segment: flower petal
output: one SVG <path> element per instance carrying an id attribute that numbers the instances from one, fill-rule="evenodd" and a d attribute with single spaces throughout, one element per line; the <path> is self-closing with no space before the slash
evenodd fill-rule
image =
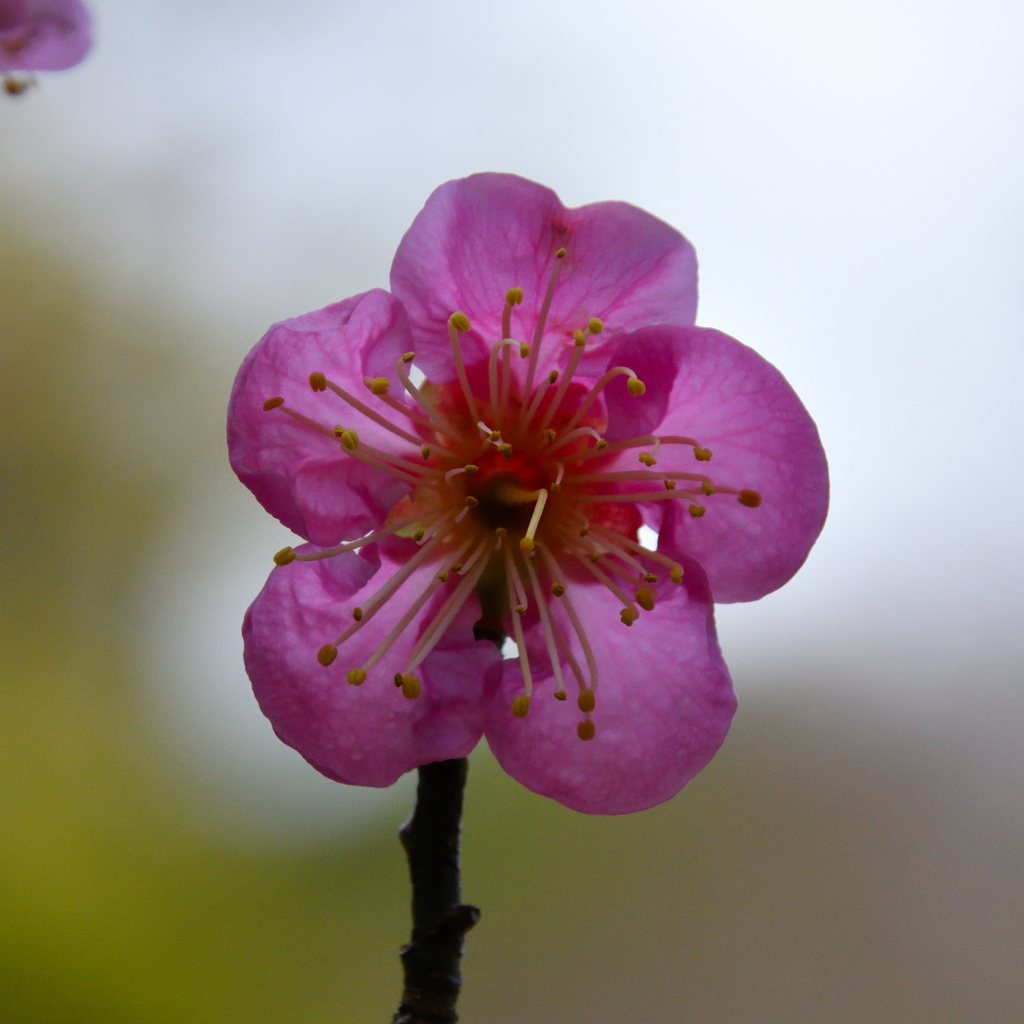
<path id="1" fill-rule="evenodd" d="M 448 182 L 434 191 L 400 243 L 391 270 L 391 288 L 408 309 L 415 343 L 446 338 L 446 320 L 455 309 L 465 312 L 479 335 L 492 341 L 499 339 L 506 291 L 515 285 L 523 288 L 524 302 L 513 310 L 512 335 L 530 342 L 558 249 L 567 250 L 548 320 L 542 372 L 564 359 L 563 343 L 591 317 L 600 317 L 607 331 L 590 342 L 596 352 L 616 333 L 655 323 L 693 324 L 697 305 L 697 272 L 694 248 L 678 231 L 639 208 L 620 202 L 604 202 L 573 209 L 565 208 L 552 190 L 514 175 L 487 173 Z"/>
<path id="2" fill-rule="evenodd" d="M 829 500 L 828 466 L 815 424 L 784 376 L 754 351 L 723 333 L 702 327 L 661 327 L 639 331 L 620 339 L 610 361 L 630 366 L 647 384 L 647 393 L 638 400 L 629 395 L 620 377 L 607 388 L 610 438 L 648 433 L 690 436 L 713 451 L 711 462 L 696 462 L 684 447 L 663 448 L 658 457 L 659 466 L 711 475 L 716 484 L 756 491 L 763 501 L 758 509 L 740 505 L 735 495 L 717 494 L 702 500 L 707 514 L 694 519 L 679 501 L 666 502 L 661 534 L 666 546 L 696 558 L 706 570 L 716 602 L 753 601 L 785 584 L 800 568 L 824 526 Z"/>
<path id="3" fill-rule="evenodd" d="M 329 427 L 337 423 L 356 429 L 361 441 L 390 452 L 417 455 L 413 446 L 362 415 L 332 392 L 312 392 L 309 381 L 310 372 L 318 371 L 393 422 L 403 418 L 374 397 L 364 385 L 364 377 L 393 376 L 395 361 L 411 347 L 407 319 L 403 306 L 383 290 L 374 290 L 306 315 L 275 324 L 247 356 L 236 377 L 228 409 L 227 435 L 232 468 L 267 510 L 296 533 L 322 546 L 361 536 L 382 524 L 388 510 L 411 488 L 393 476 L 348 456 L 338 442 L 295 420 L 281 409 L 263 410 L 264 400 L 281 395 L 290 407 Z"/>
<path id="4" fill-rule="evenodd" d="M 0 72 L 21 71 L 53 71 L 67 69 L 81 62 L 91 47 L 89 15 L 80 0 L 6 0 L 0 6 Z"/>
<path id="5" fill-rule="evenodd" d="M 535 666 L 534 693 L 527 716 L 517 720 L 510 711 L 512 699 L 523 691 L 522 675 L 517 661 L 506 661 L 500 687 L 488 703 L 484 735 L 503 769 L 528 788 L 581 812 L 605 814 L 629 813 L 651 807 L 672 797 L 708 763 L 723 741 L 737 706 L 729 675 L 719 651 L 707 578 L 696 563 L 686 558 L 684 584 L 659 583 L 657 606 L 628 629 L 619 623 L 619 604 L 605 587 L 588 584 L 569 586 L 574 606 L 587 631 L 600 672 L 593 718 L 597 736 L 586 743 L 577 736 L 577 723 L 583 719 L 573 698 L 563 702 L 552 698 L 554 686 L 550 668 L 545 673 L 538 627 L 534 626 L 527 642 Z M 563 624 L 566 637 L 573 633 L 558 603 L 551 602 L 552 611 Z M 574 653 L 586 670 L 581 651 L 573 636 Z M 565 669 L 567 690 L 573 676 Z"/>
<path id="6" fill-rule="evenodd" d="M 297 562 L 275 569 L 246 615 L 243 629 L 246 668 L 259 704 L 278 736 L 326 776 L 344 783 L 379 787 L 391 784 L 405 772 L 425 763 L 468 755 L 481 737 L 483 712 L 480 698 L 486 674 L 500 659 L 493 643 L 474 641 L 472 626 L 480 614 L 477 599 L 471 596 L 439 645 L 416 671 L 423 685 L 419 698 L 409 700 L 393 683 L 394 673 L 403 671 L 411 649 L 449 591 L 442 586 L 357 687 L 346 682 L 347 670 L 364 663 L 437 571 L 436 565 L 421 567 L 365 626 L 340 648 L 336 661 L 325 669 L 317 660 L 317 651 L 352 623 L 352 608 L 361 606 L 405 564 L 386 553 L 364 549 L 364 555 L 352 553 L 317 562 Z"/>

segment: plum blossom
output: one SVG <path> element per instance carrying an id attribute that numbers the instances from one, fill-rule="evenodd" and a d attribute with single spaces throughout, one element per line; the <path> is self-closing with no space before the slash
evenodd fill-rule
<path id="1" fill-rule="evenodd" d="M 721 332 L 696 326 L 697 276 L 694 249 L 680 233 L 642 210 L 614 201 L 568 210 L 548 188 L 511 175 L 483 174 L 444 184 L 432 194 L 401 242 L 391 268 L 391 291 L 373 290 L 272 327 L 244 360 L 231 394 L 227 430 L 232 467 L 264 507 L 307 542 L 284 550 L 244 620 L 245 664 L 259 704 L 279 737 L 330 779 L 384 787 L 415 766 L 468 754 L 484 735 L 504 770 L 530 789 L 583 812 L 623 814 L 669 799 L 704 767 L 723 743 L 737 704 L 716 637 L 712 601 L 752 601 L 783 585 L 800 567 L 823 526 L 828 504 L 828 469 L 814 422 L 781 374 L 752 350 Z M 494 642 L 514 638 L 519 657 L 502 661 Z M 637 541 L 643 523 L 658 531 L 657 551 Z"/>
<path id="2" fill-rule="evenodd" d="M 7 93 L 16 94 L 24 91 L 33 79 L 13 76 L 11 72 L 62 71 L 81 62 L 91 47 L 90 22 L 87 10 L 79 0 L 0 0 L 0 74 L 5 75 L 4 86 Z"/>

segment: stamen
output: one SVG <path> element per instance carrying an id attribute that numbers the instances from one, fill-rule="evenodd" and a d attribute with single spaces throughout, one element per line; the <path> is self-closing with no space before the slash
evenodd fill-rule
<path id="1" fill-rule="evenodd" d="M 567 253 L 563 247 L 555 253 L 555 262 L 535 328 L 532 349 L 527 374 L 524 395 L 530 395 L 532 391 L 539 352 L 548 313 L 550 308 L 557 283 L 562 261 Z"/>
<path id="2" fill-rule="evenodd" d="M 518 614 L 524 614 L 528 607 L 527 597 L 511 548 L 505 548 L 505 555 L 506 575 L 511 581 L 511 585 L 514 589 L 518 603 L 515 607 Z M 525 559 L 525 563 L 529 564 L 529 559 Z"/>
<path id="3" fill-rule="evenodd" d="M 534 537 L 547 501 L 548 495 L 547 489 L 541 488 L 536 492 L 537 496 L 537 500 L 525 535 L 520 541 L 520 548 L 524 551 L 532 551 L 535 545 Z"/>
<path id="4" fill-rule="evenodd" d="M 673 582 L 680 583 L 683 574 L 683 570 L 679 563 L 658 552 L 645 548 L 637 542 L 597 524 L 593 524 L 592 529 L 606 540 L 614 544 L 621 545 L 627 549 L 665 566 L 674 572 L 678 571 L 679 579 L 673 578 Z"/>
<path id="5" fill-rule="evenodd" d="M 586 329 L 574 333 L 575 345 L 558 390 L 552 399 L 540 425 L 542 430 L 548 427 L 552 419 L 560 406 L 578 366 L 583 356 L 588 336 L 599 334 L 603 331 L 603 324 L 598 318 L 591 318 Z"/>
<path id="6" fill-rule="evenodd" d="M 462 357 L 459 339 L 459 335 L 470 330 L 470 321 L 462 312 L 455 312 L 448 318 L 448 330 L 458 378 L 470 412 L 471 418 L 474 422 L 479 419 L 475 398 L 469 384 L 465 366 Z"/>
<path id="7" fill-rule="evenodd" d="M 550 490 L 552 494 L 559 494 L 561 487 L 561 482 L 564 476 L 565 468 L 561 462 L 556 462 L 557 470 L 556 479 L 552 484 Z"/>
<path id="8" fill-rule="evenodd" d="M 526 702 L 521 711 L 517 709 L 514 701 L 513 710 L 517 717 L 524 717 L 527 712 L 532 691 L 532 676 L 521 621 L 519 607 L 525 608 L 525 596 L 520 596 L 514 592 L 522 586 L 515 568 L 510 548 L 505 548 L 506 582 L 513 626 L 513 638 L 517 644 L 521 669 L 523 676 Z M 513 606 L 513 601 L 518 595 L 520 600 L 520 606 Z M 519 580 L 518 588 L 514 587 L 513 579 Z"/>
<path id="9" fill-rule="evenodd" d="M 550 661 L 557 686 L 556 693 L 564 693 L 564 682 L 562 677 L 560 661 L 548 611 L 535 570 L 530 559 L 525 559 L 525 565 L 536 601 Z"/>
<path id="10" fill-rule="evenodd" d="M 433 539 L 413 555 L 390 580 L 377 590 L 363 607 L 363 614 L 361 620 L 353 623 L 334 641 L 334 646 L 339 647 L 356 632 L 367 624 L 420 564 L 430 557 L 442 542 L 442 538 L 438 537 Z"/>
<path id="11" fill-rule="evenodd" d="M 435 574 L 413 604 L 400 619 L 362 667 L 366 672 L 381 659 L 394 642 L 405 630 L 419 611 L 434 592 L 444 581 Z M 473 543 L 472 537 L 465 541 L 455 553 L 456 558 L 461 556 Z"/>
<path id="12" fill-rule="evenodd" d="M 263 411 L 270 411 L 283 405 L 284 403 L 284 398 L 280 396 L 276 396 L 266 400 L 263 404 Z"/>
<path id="13" fill-rule="evenodd" d="M 447 484 L 452 485 L 452 481 L 455 476 L 466 473 L 466 468 L 462 466 L 451 469 L 444 474 L 444 479 Z"/>
<path id="14" fill-rule="evenodd" d="M 491 405 L 499 428 L 505 429 L 505 419 L 508 409 L 509 388 L 511 373 L 510 347 L 519 343 L 506 338 L 492 346 L 489 358 L 488 367 L 489 386 Z M 497 358 L 500 351 L 503 358 L 501 388 L 499 396 L 497 369 Z"/>
<path id="15" fill-rule="evenodd" d="M 507 530 L 503 527 L 498 527 L 495 531 L 496 539 L 494 551 L 498 551 L 502 550 L 503 542 L 503 538 L 507 536 Z"/>
<path id="16" fill-rule="evenodd" d="M 652 457 L 657 454 L 661 444 L 680 444 L 696 449 L 700 447 L 698 442 L 691 438 L 680 436 L 668 436 L 642 435 L 606 444 L 605 455 L 647 445 L 652 445 L 650 454 Z M 592 450 L 575 453 L 567 458 L 581 459 L 590 457 L 594 454 Z M 700 449 L 705 452 L 709 449 Z"/>
<path id="17" fill-rule="evenodd" d="M 475 508 L 479 503 L 477 499 L 471 495 L 466 497 L 465 502 L 465 506 L 459 514 L 454 518 L 456 523 L 461 522 L 467 515 L 471 508 Z"/>
<path id="18" fill-rule="evenodd" d="M 341 398 L 358 411 L 374 422 L 407 441 L 417 445 L 422 444 L 422 439 L 411 433 L 400 428 L 353 396 L 329 379 L 325 379 L 326 387 Z"/>
<path id="19" fill-rule="evenodd" d="M 277 566 L 281 567 L 291 563 L 292 561 L 296 560 L 297 556 L 292 547 L 288 546 L 277 552 L 273 557 L 273 561 Z"/>
<path id="20" fill-rule="evenodd" d="M 588 557 L 577 554 L 576 557 L 599 582 L 603 583 L 622 604 L 628 610 L 632 613 L 638 615 L 634 602 L 630 600 L 623 590 Z M 632 624 L 626 621 L 627 626 Z"/>
<path id="21" fill-rule="evenodd" d="M 588 717 L 583 722 L 579 723 L 577 730 L 580 740 L 585 741 L 590 741 L 595 737 L 596 731 L 594 724 Z"/>
<path id="22" fill-rule="evenodd" d="M 628 376 L 627 387 L 630 394 L 635 397 L 643 395 L 646 387 L 631 368 L 619 366 L 608 370 L 599 380 L 583 400 L 574 415 L 564 429 L 567 432 L 571 431 L 579 422 L 598 396 L 608 383 L 617 376 L 624 375 Z"/>
<path id="23" fill-rule="evenodd" d="M 516 305 L 521 304 L 523 300 L 523 289 L 519 287 L 513 287 L 508 290 L 502 317 L 502 339 L 509 339 L 511 336 L 511 327 L 510 323 L 512 308 Z"/>
<path id="24" fill-rule="evenodd" d="M 567 586 L 566 581 L 557 562 L 548 550 L 547 545 L 541 544 L 539 547 L 549 573 L 563 589 L 562 602 L 579 640 L 585 656 L 590 674 L 590 689 L 597 690 L 598 675 L 597 666 L 591 646 L 577 614 L 567 592 Z"/>
<path id="25" fill-rule="evenodd" d="M 608 444 L 600 434 L 593 428 L 584 426 L 575 429 L 564 434 L 547 449 L 547 452 L 551 452 L 580 437 L 588 435 L 594 437 L 597 443 L 594 449 L 589 449 L 586 451 L 595 452 L 600 452 L 607 448 Z M 579 452 L 574 455 L 571 454 L 565 458 L 578 457 Z"/>
<path id="26" fill-rule="evenodd" d="M 461 437 L 445 416 L 431 405 L 413 383 L 399 361 L 396 365 L 396 371 L 403 386 L 427 417 L 426 422 L 408 410 L 404 413 L 411 419 L 457 442 L 461 442 Z M 422 439 L 417 438 L 417 443 L 421 443 Z M 397 403 L 399 408 L 403 408 L 401 403 Z M 392 398 L 388 404 L 396 401 Z"/>
<path id="27" fill-rule="evenodd" d="M 358 549 L 384 537 L 390 536 L 415 523 L 422 522 L 425 517 L 421 514 L 414 517 L 404 519 L 392 525 L 370 533 L 359 539 L 316 552 L 295 553 L 294 558 L 299 561 L 315 561 L 333 557 Z"/>
<path id="28" fill-rule="evenodd" d="M 487 565 L 487 559 L 479 559 L 472 572 L 465 576 L 449 599 L 439 612 L 434 621 L 427 629 L 416 647 L 420 648 L 411 655 L 406 671 L 408 675 L 425 660 L 440 640 L 474 588 Z"/>

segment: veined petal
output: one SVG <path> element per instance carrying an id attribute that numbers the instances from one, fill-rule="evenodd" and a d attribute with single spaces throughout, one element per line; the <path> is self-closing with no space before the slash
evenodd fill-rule
<path id="1" fill-rule="evenodd" d="M 524 686 L 518 662 L 506 660 L 500 687 L 488 702 L 484 735 L 504 771 L 530 789 L 581 812 L 607 814 L 629 813 L 651 807 L 672 797 L 707 764 L 723 742 L 737 705 L 731 683 L 717 643 L 710 594 L 704 572 L 690 559 L 684 559 L 684 583 L 659 585 L 656 607 L 631 628 L 639 632 L 639 643 L 619 621 L 620 605 L 607 589 L 599 585 L 575 585 L 570 589 L 576 611 L 586 627 L 600 673 L 593 719 L 597 735 L 586 743 L 577 736 L 578 711 L 573 692 L 565 702 L 553 699 L 554 682 L 550 670 L 544 673 L 543 641 L 535 625 L 527 641 L 534 670 L 534 693 L 526 718 L 516 718 L 509 712 L 512 700 Z M 556 601 L 550 604 L 568 638 L 573 633 Z M 578 661 L 584 659 L 574 637 L 570 641 Z M 564 667 L 567 689 L 571 675 Z"/>
<path id="2" fill-rule="evenodd" d="M 0 7 L 0 72 L 21 71 L 53 71 L 67 69 L 81 62 L 89 50 L 91 43 L 89 15 L 80 0 L 6 0 Z"/>
<path id="3" fill-rule="evenodd" d="M 512 334 L 519 340 L 530 341 L 558 249 L 567 249 L 545 330 L 546 346 L 539 368 L 543 374 L 563 356 L 561 344 L 593 316 L 603 320 L 607 333 L 591 341 L 591 351 L 599 351 L 613 334 L 656 323 L 693 324 L 697 305 L 697 272 L 694 248 L 678 231 L 639 208 L 620 202 L 602 202 L 574 209 L 565 208 L 554 191 L 514 175 L 487 173 L 449 182 L 434 191 L 402 240 L 391 268 L 391 287 L 409 311 L 415 346 L 445 338 L 447 316 L 461 309 L 484 338 L 499 339 L 504 298 L 509 287 L 523 287 L 524 299 L 512 313 Z"/>
<path id="4" fill-rule="evenodd" d="M 754 601 L 786 583 L 802 565 L 825 523 L 829 497 L 828 467 L 816 426 L 793 389 L 778 370 L 750 348 L 720 331 L 694 327 L 662 327 L 638 331 L 619 340 L 610 361 L 630 366 L 647 384 L 642 410 L 618 380 L 607 388 L 609 438 L 647 433 L 692 436 L 714 453 L 710 462 L 672 460 L 671 467 L 709 474 L 717 485 L 756 491 L 762 498 L 760 508 L 744 507 L 730 494 L 715 494 L 705 500 L 706 514 L 694 519 L 679 502 L 666 502 L 661 535 L 666 546 L 696 558 L 706 570 L 716 602 Z M 663 448 L 658 461 L 668 467 L 671 458 Z M 661 422 L 650 423 L 654 410 Z"/>
<path id="5" fill-rule="evenodd" d="M 412 768 L 432 761 L 466 756 L 480 739 L 483 715 L 481 698 L 486 672 L 500 660 L 492 643 L 473 639 L 472 624 L 480 615 L 478 600 L 471 596 L 439 645 L 416 671 L 423 684 L 419 697 L 409 700 L 393 683 L 394 673 L 404 671 L 406 659 L 446 594 L 443 590 L 427 603 L 358 687 L 347 683 L 347 669 L 364 664 L 436 572 L 436 566 L 422 566 L 366 625 L 340 647 L 335 662 L 326 668 L 317 661 L 317 650 L 353 622 L 352 609 L 363 604 L 405 564 L 382 551 L 376 572 L 371 551 L 364 556 L 353 553 L 317 562 L 297 562 L 275 569 L 247 613 L 243 627 L 246 668 L 258 702 L 279 737 L 325 775 L 343 783 L 387 787 Z"/>
<path id="6" fill-rule="evenodd" d="M 294 420 L 281 409 L 263 410 L 264 400 L 282 396 L 287 406 L 325 425 L 357 426 L 359 438 L 383 450 L 415 454 L 417 449 L 361 415 L 333 392 L 313 392 L 308 380 L 316 370 L 370 406 L 375 401 L 364 385 L 364 377 L 393 376 L 395 361 L 410 348 L 408 321 L 401 303 L 382 290 L 374 290 L 300 317 L 275 324 L 247 356 L 236 377 L 228 409 L 227 433 L 231 467 L 269 512 L 300 536 L 324 546 L 361 536 L 381 525 L 389 510 L 410 487 L 392 476 L 347 456 L 336 440 Z M 402 416 L 384 408 L 391 420 Z"/>

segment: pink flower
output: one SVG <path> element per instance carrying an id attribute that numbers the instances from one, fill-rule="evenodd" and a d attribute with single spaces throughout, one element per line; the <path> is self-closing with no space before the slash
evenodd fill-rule
<path id="1" fill-rule="evenodd" d="M 51 71 L 67 69 L 82 61 L 91 46 L 89 15 L 80 0 L 0 0 L 0 73 L 19 71 Z"/>
<path id="2" fill-rule="evenodd" d="M 552 191 L 514 176 L 485 174 L 445 184 L 434 192 L 400 244 L 391 271 L 392 293 L 374 290 L 271 328 L 239 370 L 230 401 L 228 435 L 232 466 L 266 509 L 311 543 L 284 551 L 244 621 L 245 662 L 257 699 L 278 735 L 327 776 L 348 783 L 385 787 L 418 764 L 466 755 L 484 734 L 503 768 L 529 788 L 585 812 L 622 814 L 669 799 L 709 761 L 725 737 L 737 704 L 715 635 L 712 600 L 753 600 L 780 586 L 798 570 L 823 526 L 828 500 L 827 466 L 814 424 L 783 376 L 753 351 L 720 332 L 693 326 L 697 293 L 694 249 L 678 232 L 640 210 L 617 202 L 566 210 Z M 517 640 L 520 656 L 502 663 L 491 639 L 504 633 Z M 660 531 L 656 553 L 636 541 L 642 522 Z"/>

